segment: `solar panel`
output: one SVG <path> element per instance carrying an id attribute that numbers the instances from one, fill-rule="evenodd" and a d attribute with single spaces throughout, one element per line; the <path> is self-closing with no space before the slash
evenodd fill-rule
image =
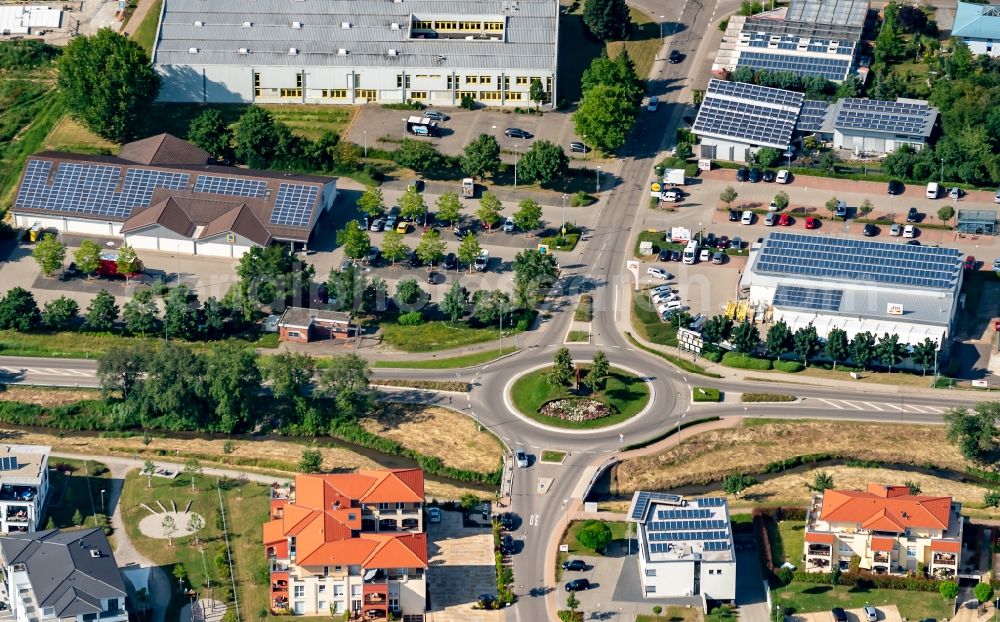
<path id="1" fill-rule="evenodd" d="M 736 67 L 747 67 L 757 70 L 765 70 L 775 72 L 790 72 L 800 76 L 815 76 L 838 82 L 844 80 L 849 73 L 853 64 L 853 49 L 846 55 L 827 56 L 823 57 L 799 55 L 800 51 L 828 53 L 827 46 L 807 46 L 803 49 L 797 45 L 786 48 L 789 53 L 782 53 L 778 51 L 742 51 L 737 60 Z"/>
<path id="2" fill-rule="evenodd" d="M 723 507 L 726 503 L 726 499 L 719 497 L 701 497 L 696 500 L 698 507 Z"/>
<path id="3" fill-rule="evenodd" d="M 961 269 L 961 258 L 957 249 L 926 246 L 914 246 L 868 240 L 839 238 L 779 232 L 770 234 L 765 240 L 753 269 L 764 274 L 797 275 L 820 279 L 860 281 L 909 287 L 952 289 L 957 285 Z"/>
<path id="4" fill-rule="evenodd" d="M 812 132 L 819 131 L 822 126 L 824 118 L 829 106 L 828 102 L 809 100 L 805 100 L 803 104 L 797 123 L 796 130 L 803 132 Z"/>
<path id="5" fill-rule="evenodd" d="M 629 520 L 636 521 L 641 521 L 645 513 L 650 497 L 650 492 L 639 492 L 636 498 L 636 501 L 631 515 Z"/>
<path id="6" fill-rule="evenodd" d="M 319 189 L 315 186 L 282 183 L 279 187 L 270 221 L 273 224 L 295 227 L 304 227 L 308 226 L 313 213 Z"/>
<path id="7" fill-rule="evenodd" d="M 693 130 L 695 134 L 705 134 L 752 143 L 787 148 L 802 105 L 803 94 L 750 84 L 724 81 L 713 79 L 694 123 Z"/>
<path id="8" fill-rule="evenodd" d="M 19 468 L 18 461 L 16 456 L 4 456 L 0 458 L 0 471 L 7 471 L 16 470 Z"/>
<path id="9" fill-rule="evenodd" d="M 234 196 L 261 198 L 265 196 L 267 185 L 266 181 L 208 175 L 199 175 L 193 191 Z"/>
<path id="10" fill-rule="evenodd" d="M 783 307 L 812 310 L 833 311 L 839 311 L 843 296 L 843 290 L 827 290 L 778 284 L 772 304 L 777 307 Z"/>
<path id="11" fill-rule="evenodd" d="M 907 135 L 922 135 L 928 133 L 933 116 L 927 103 L 903 102 L 850 98 L 839 101 L 837 113 L 834 123 L 834 127 L 860 129 Z"/>

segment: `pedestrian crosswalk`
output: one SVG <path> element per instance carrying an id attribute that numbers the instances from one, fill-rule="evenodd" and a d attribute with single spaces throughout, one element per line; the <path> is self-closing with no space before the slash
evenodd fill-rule
<path id="1" fill-rule="evenodd" d="M 822 403 L 829 407 L 840 410 L 872 411 L 894 413 L 944 414 L 947 409 L 942 407 L 907 403 L 902 401 L 898 403 L 886 402 L 873 402 L 869 401 L 815 398 L 816 402 Z"/>

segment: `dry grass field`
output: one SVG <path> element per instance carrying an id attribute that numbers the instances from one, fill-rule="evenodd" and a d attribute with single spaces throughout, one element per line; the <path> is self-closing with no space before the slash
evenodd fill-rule
<path id="1" fill-rule="evenodd" d="M 9 385 L 0 391 L 0 401 L 13 401 L 36 404 L 48 407 L 59 406 L 74 403 L 81 400 L 100 399 L 100 393 L 96 390 L 55 388 Z"/>
<path id="2" fill-rule="evenodd" d="M 389 404 L 376 416 L 363 419 L 360 424 L 369 431 L 393 440 L 411 449 L 427 455 L 439 456 L 445 465 L 455 468 L 488 472 L 495 470 L 498 466 L 502 451 L 501 443 L 489 432 L 477 431 L 475 421 L 460 413 L 444 408 L 429 407 L 425 408 L 399 404 Z"/>

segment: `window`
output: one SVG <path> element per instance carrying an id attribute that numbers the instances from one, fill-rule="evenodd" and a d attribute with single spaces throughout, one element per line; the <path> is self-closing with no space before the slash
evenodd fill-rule
<path id="1" fill-rule="evenodd" d="M 550 99 L 549 98 L 548 94 L 552 92 L 553 84 L 553 78 L 550 76 L 546 78 L 546 87 L 545 91 L 546 95 L 546 100 Z"/>
<path id="2" fill-rule="evenodd" d="M 348 98 L 347 89 L 322 89 L 321 93 L 323 98 L 334 99 L 343 99 Z"/>
<path id="3" fill-rule="evenodd" d="M 260 74 L 255 72 L 253 75 L 254 85 L 254 93 L 256 97 L 261 97 L 261 87 Z"/>
<path id="4" fill-rule="evenodd" d="M 503 31 L 504 27 L 504 22 L 485 22 L 483 25 L 483 29 L 487 31 Z"/>
<path id="5" fill-rule="evenodd" d="M 645 576 L 650 577 L 655 577 L 656 575 L 656 570 L 654 569 L 646 569 L 645 572 Z"/>
<path id="6" fill-rule="evenodd" d="M 317 610 L 321 612 L 325 610 L 327 608 L 327 604 L 326 601 L 320 600 L 317 605 Z"/>
<path id="7" fill-rule="evenodd" d="M 428 97 L 426 91 L 411 91 L 408 96 L 412 99 L 427 99 Z"/>
<path id="8" fill-rule="evenodd" d="M 344 584 L 337 584 L 333 586 L 333 593 L 335 597 L 343 597 L 345 592 L 344 591 Z"/>
<path id="9" fill-rule="evenodd" d="M 356 89 L 356 98 L 361 99 L 365 99 L 371 101 L 377 100 L 377 93 L 375 89 Z"/>
<path id="10" fill-rule="evenodd" d="M 390 509 L 390 504 L 388 503 L 378 503 L 378 510 L 386 510 Z"/>
<path id="11" fill-rule="evenodd" d="M 851 553 L 853 549 L 851 548 L 850 544 L 842 541 L 839 544 L 839 548 L 840 552 L 845 553 Z"/>
<path id="12" fill-rule="evenodd" d="M 396 502 L 395 507 L 397 510 L 401 510 L 404 509 L 405 503 L 401 502 Z"/>
<path id="13" fill-rule="evenodd" d="M 648 594 L 655 594 L 656 590 L 656 589 L 655 585 L 649 585 L 645 586 L 645 593 Z"/>
<path id="14" fill-rule="evenodd" d="M 296 86 L 294 89 L 288 88 L 284 88 L 280 89 L 280 97 L 302 97 L 303 88 L 303 74 L 299 72 L 296 76 Z"/>
<path id="15" fill-rule="evenodd" d="M 479 77 L 474 75 L 472 76 L 466 76 L 465 80 L 466 84 L 478 84 Z"/>
<path id="16" fill-rule="evenodd" d="M 399 611 L 399 599 L 395 597 L 390 597 L 388 600 L 388 607 L 390 611 L 397 612 Z"/>
<path id="17" fill-rule="evenodd" d="M 321 594 L 326 593 L 327 589 L 327 585 L 324 583 L 318 583 L 317 586 L 317 592 Z"/>
<path id="18" fill-rule="evenodd" d="M 541 78 L 539 77 L 534 76 L 530 78 L 529 85 L 531 82 L 538 81 L 541 83 Z"/>
<path id="19" fill-rule="evenodd" d="M 517 76 L 516 79 L 515 83 L 518 85 L 529 85 L 529 80 L 527 76 Z"/>
<path id="20" fill-rule="evenodd" d="M 425 20 L 414 20 L 412 28 L 416 30 L 433 30 L 433 22 Z"/>
<path id="21" fill-rule="evenodd" d="M 444 31 L 453 31 L 457 30 L 457 21 L 443 20 L 435 20 L 434 23 L 434 29 Z"/>
<path id="22" fill-rule="evenodd" d="M 351 596 L 360 596 L 362 592 L 362 586 L 360 585 L 352 585 L 351 588 Z"/>
<path id="23" fill-rule="evenodd" d="M 492 77 L 490 76 L 479 76 L 480 84 L 491 84 L 492 82 Z"/>
<path id="24" fill-rule="evenodd" d="M 527 98 L 527 94 L 520 92 L 507 92 L 506 96 L 508 100 L 517 101 L 522 101 Z"/>
<path id="25" fill-rule="evenodd" d="M 339 566 L 334 566 L 334 571 L 335 573 L 339 573 L 343 571 L 343 567 L 338 565 Z"/>
<path id="26" fill-rule="evenodd" d="M 459 30 L 482 30 L 482 23 L 478 21 L 459 21 Z"/>
<path id="27" fill-rule="evenodd" d="M 916 556 L 916 547 L 907 547 L 906 552 L 907 559 L 908 558 L 915 558 Z"/>
<path id="28" fill-rule="evenodd" d="M 453 88 L 453 80 L 454 76 L 448 74 L 447 79 L 446 88 L 451 89 Z"/>
<path id="29" fill-rule="evenodd" d="M 505 89 L 509 89 L 510 87 L 510 76 L 503 76 L 503 84 Z"/>
<path id="30" fill-rule="evenodd" d="M 465 97 L 469 97 L 473 99 L 477 99 L 477 93 L 474 91 L 458 91 L 456 96 L 460 99 Z"/>
<path id="31" fill-rule="evenodd" d="M 397 74 L 396 79 L 396 86 L 402 88 L 402 87 L 409 88 L 410 84 L 410 76 L 402 74 Z"/>
<path id="32" fill-rule="evenodd" d="M 499 101 L 501 98 L 501 93 L 494 91 L 481 91 L 480 94 L 480 99 L 483 101 Z"/>
<path id="33" fill-rule="evenodd" d="M 299 598 L 304 597 L 305 593 L 305 585 L 293 585 L 293 596 Z"/>
<path id="34" fill-rule="evenodd" d="M 288 331 L 288 337 L 291 338 L 300 338 L 301 336 L 299 331 Z M 290 552 L 294 553 L 294 549 Z"/>

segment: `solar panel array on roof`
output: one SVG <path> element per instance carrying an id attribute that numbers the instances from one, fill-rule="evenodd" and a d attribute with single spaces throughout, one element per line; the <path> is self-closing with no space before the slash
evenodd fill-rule
<path id="1" fill-rule="evenodd" d="M 726 502 L 724 498 L 718 497 L 701 497 L 696 499 L 696 503 L 698 507 L 720 507 L 724 506 Z"/>
<path id="2" fill-rule="evenodd" d="M 651 521 L 646 524 L 647 529 L 653 531 L 666 531 L 704 529 L 726 529 L 726 521 L 719 519 L 696 519 L 694 520 L 662 521 Z"/>
<path id="3" fill-rule="evenodd" d="M 839 129 L 846 128 L 869 130 L 908 135 L 924 135 L 929 133 L 932 116 L 929 106 L 925 103 L 919 103 L 850 98 L 840 100 L 833 126 Z"/>
<path id="4" fill-rule="evenodd" d="M 207 175 L 199 175 L 195 184 L 194 191 L 232 196 L 251 197 L 260 198 L 265 196 L 267 186 L 266 181 Z"/>
<path id="5" fill-rule="evenodd" d="M 961 268 L 961 260 L 958 250 L 938 247 L 906 245 L 857 239 L 851 239 L 778 232 L 770 234 L 765 240 L 754 266 L 756 272 L 877 283 L 914 287 L 953 289 L 957 284 Z"/>
<path id="6" fill-rule="evenodd" d="M 749 67 L 756 70 L 791 72 L 799 76 L 817 76 L 833 81 L 843 81 L 849 74 L 853 61 L 851 56 L 841 57 L 817 57 L 769 52 L 749 51 L 742 51 L 737 61 L 737 67 Z"/>
<path id="7" fill-rule="evenodd" d="M 843 290 L 828 290 L 784 285 L 778 284 L 772 304 L 777 307 L 783 307 L 812 310 L 839 311 L 843 295 Z"/>
<path id="8" fill-rule="evenodd" d="M 308 226 L 318 194 L 318 188 L 314 186 L 282 183 L 279 187 L 271 217 L 271 224 L 295 227 L 303 227 Z"/>
<path id="9" fill-rule="evenodd" d="M 149 206 L 155 188 L 182 189 L 188 185 L 189 174 L 134 168 L 127 170 L 121 190 L 117 190 L 121 177 L 121 167 L 112 165 L 82 164 L 71 162 L 59 163 L 50 186 L 48 181 L 53 163 L 48 160 L 33 160 L 28 160 L 23 181 L 15 201 L 15 207 L 41 209 L 71 213 L 94 214 L 110 217 L 121 218 L 127 217 L 136 206 Z"/>
<path id="10" fill-rule="evenodd" d="M 728 531 L 723 530 L 721 531 L 685 531 L 667 532 L 647 531 L 647 539 L 651 542 L 670 542 L 693 541 L 728 540 L 729 536 Z"/>
<path id="11" fill-rule="evenodd" d="M 799 93 L 750 84 L 722 81 L 712 79 L 707 94 L 699 110 L 692 130 L 697 134 L 708 134 L 749 143 L 770 145 L 787 149 L 804 97 Z"/>
<path id="12" fill-rule="evenodd" d="M 682 496 L 669 493 L 641 491 L 637 493 L 634 509 L 629 519 L 636 521 L 641 521 L 645 515 L 648 506 L 651 501 L 657 501 L 674 505 L 680 505 L 683 500 Z M 665 516 L 660 516 L 661 521 Z M 663 510 L 657 514 L 663 514 Z"/>
<path id="13" fill-rule="evenodd" d="M 7 471 L 16 470 L 20 467 L 16 456 L 4 456 L 0 458 L 0 471 Z"/>
<path id="14" fill-rule="evenodd" d="M 785 106 L 798 109 L 805 97 L 801 93 L 775 88 L 762 86 L 750 83 L 737 82 L 712 79 L 707 90 L 707 95 L 721 95 L 781 106 Z"/>
<path id="15" fill-rule="evenodd" d="M 828 102 L 823 101 L 805 100 L 796 126 L 797 131 L 810 132 L 820 131 L 824 118 L 829 106 Z"/>
<path id="16" fill-rule="evenodd" d="M 729 541 L 712 541 L 704 543 L 704 550 L 710 552 L 718 552 L 725 551 L 729 550 L 730 546 Z"/>
<path id="17" fill-rule="evenodd" d="M 703 519 L 712 516 L 711 510 L 703 509 L 671 509 L 669 510 L 658 510 L 656 515 L 659 520 L 676 519 Z"/>

